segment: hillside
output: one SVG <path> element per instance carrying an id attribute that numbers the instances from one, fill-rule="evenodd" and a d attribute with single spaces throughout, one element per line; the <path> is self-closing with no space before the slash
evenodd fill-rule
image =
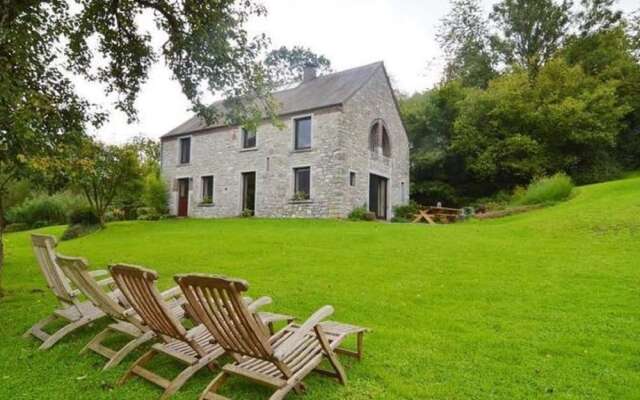
<path id="1" fill-rule="evenodd" d="M 309 380 L 307 399 L 461 399 L 510 398 L 615 399 L 640 397 L 640 176 L 635 178 L 578 188 L 575 198 L 557 206 L 497 220 L 471 222 L 445 226 L 294 220 L 180 220 L 117 223 L 94 235 L 60 244 L 60 252 L 87 257 L 96 269 L 113 262 L 137 263 L 159 271 L 163 288 L 172 284 L 171 275 L 186 272 L 213 272 L 244 278 L 251 283 L 250 296 L 271 295 L 275 301 L 271 309 L 305 318 L 323 304 L 332 304 L 336 310 L 335 319 L 371 327 L 374 332 L 365 338 L 365 359 L 360 363 L 345 361 L 350 382 L 345 388 L 316 375 Z M 101 357 L 76 354 L 105 322 L 66 340 L 48 352 L 38 352 L 35 341 L 19 337 L 32 324 L 52 310 L 55 301 L 46 289 L 29 246 L 29 233 L 7 235 L 7 263 L 4 283 L 10 294 L 0 302 L 0 399 L 23 393 L 23 398 L 148 399 L 160 395 L 156 388 L 137 379 L 120 388 L 112 386 L 133 356 L 112 372 L 100 372 Z M 238 380 L 225 394 L 236 399 L 263 399 L 268 392 Z M 174 399 L 194 399 L 213 376 L 205 371 L 187 384 Z M 40 230 L 60 235 L 63 227 Z"/>

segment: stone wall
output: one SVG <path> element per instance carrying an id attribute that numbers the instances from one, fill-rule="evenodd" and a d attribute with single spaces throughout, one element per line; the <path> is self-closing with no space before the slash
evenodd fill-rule
<path id="1" fill-rule="evenodd" d="M 391 219 L 393 206 L 409 203 L 409 142 L 399 114 L 394 103 L 391 90 L 388 84 L 384 70 L 380 68 L 375 75 L 356 95 L 345 104 L 341 120 L 341 126 L 346 152 L 346 169 L 356 173 L 356 187 L 345 186 L 347 200 L 344 204 L 343 214 L 350 212 L 353 208 L 364 205 L 368 207 L 369 199 L 369 174 L 379 175 L 388 179 L 388 197 L 387 214 Z M 389 134 L 391 149 L 391 157 L 384 157 L 381 152 L 373 153 L 369 150 L 369 134 L 372 126 L 377 119 L 383 120 Z"/>
<path id="2" fill-rule="evenodd" d="M 196 217 L 230 217 L 240 215 L 242 207 L 242 173 L 256 171 L 256 217 L 338 217 L 343 197 L 333 189 L 336 171 L 342 160 L 338 125 L 340 110 L 335 108 L 308 114 L 301 114 L 281 119 L 284 127 L 280 128 L 267 123 L 261 125 L 257 132 L 257 145 L 255 149 L 247 150 L 241 148 L 241 133 L 238 127 L 213 130 L 191 135 L 191 164 L 178 166 L 178 137 L 163 140 L 162 151 L 163 174 L 170 187 L 170 211 L 177 215 L 177 188 L 176 179 L 188 177 L 192 179 L 189 202 L 189 215 Z M 312 115 L 312 146 L 310 150 L 294 151 L 293 119 L 307 115 Z M 311 197 L 310 201 L 296 202 L 292 201 L 294 193 L 293 168 L 311 166 Z M 213 205 L 202 205 L 202 176 L 214 175 L 214 188 Z"/>

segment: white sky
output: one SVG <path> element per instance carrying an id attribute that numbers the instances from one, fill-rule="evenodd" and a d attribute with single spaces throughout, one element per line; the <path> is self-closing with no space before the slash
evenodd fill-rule
<path id="1" fill-rule="evenodd" d="M 314 52 L 325 55 L 331 60 L 333 69 L 337 71 L 383 60 L 396 87 L 404 92 L 411 93 L 429 88 L 439 80 L 442 63 L 442 56 L 435 40 L 437 25 L 448 9 L 448 1 L 428 0 L 261 0 L 269 12 L 267 16 L 251 22 L 249 29 L 251 34 L 266 33 L 271 39 L 273 47 L 300 45 L 311 48 Z M 78 81 L 78 91 L 111 113 L 110 121 L 95 133 L 100 139 L 112 143 L 121 143 L 137 134 L 157 138 L 189 118 L 191 114 L 188 110 L 190 105 L 177 82 L 172 80 L 170 71 L 160 62 L 152 67 L 149 78 L 138 97 L 139 122 L 129 125 L 122 113 L 115 111 L 99 85 Z M 637 0 L 618 0 L 618 7 L 626 11 L 639 9 Z M 156 34 L 152 19 L 144 17 L 141 21 L 142 27 Z M 496 0 L 483 0 L 487 12 Z M 159 45 L 164 39 L 160 35 L 154 34 L 154 44 Z"/>

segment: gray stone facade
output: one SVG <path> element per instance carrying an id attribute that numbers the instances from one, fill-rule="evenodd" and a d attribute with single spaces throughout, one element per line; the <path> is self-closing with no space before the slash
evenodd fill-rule
<path id="1" fill-rule="evenodd" d="M 388 179 L 387 192 L 387 218 L 392 217 L 392 207 L 409 201 L 409 145 L 384 68 L 381 63 L 362 86 L 340 105 L 281 116 L 282 129 L 265 122 L 257 129 L 257 146 L 253 149 L 242 149 L 240 127 L 220 127 L 162 138 L 162 171 L 170 189 L 170 210 L 173 215 L 178 213 L 178 179 L 189 178 L 188 215 L 194 217 L 235 217 L 242 213 L 242 172 L 256 172 L 255 216 L 262 217 L 344 218 L 356 207 L 369 204 L 369 176 L 374 174 Z M 383 120 L 390 138 L 391 154 L 388 158 L 380 151 L 370 152 L 369 135 L 372 124 L 377 120 Z M 312 146 L 310 150 L 294 151 L 294 119 L 311 115 Z M 310 200 L 294 201 L 294 168 L 310 167 Z M 213 204 L 202 205 L 202 180 L 203 176 L 214 176 Z M 189 164 L 179 165 L 179 138 L 191 136 L 191 155 Z M 351 186 L 350 173 L 355 173 L 355 185 Z"/>

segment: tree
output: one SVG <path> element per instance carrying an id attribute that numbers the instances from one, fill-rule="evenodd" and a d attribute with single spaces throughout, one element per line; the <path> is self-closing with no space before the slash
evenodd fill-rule
<path id="1" fill-rule="evenodd" d="M 451 10 L 441 21 L 436 38 L 445 54 L 446 62 L 445 71 L 445 82 L 458 79 L 466 86 L 485 88 L 487 84 L 496 74 L 493 66 L 494 62 L 490 47 L 489 38 L 488 24 L 482 13 L 482 9 L 478 0 L 452 0 L 451 5 Z"/>
<path id="2" fill-rule="evenodd" d="M 136 118 L 135 99 L 154 61 L 162 58 L 182 87 L 194 110 L 210 121 L 219 116 L 215 108 L 204 106 L 202 98 L 204 90 L 232 97 L 255 98 L 261 101 L 248 102 L 235 113 L 239 116 L 273 112 L 273 103 L 268 100 L 268 86 L 264 67 L 257 59 L 266 44 L 265 36 L 250 38 L 244 26 L 250 17 L 264 15 L 266 10 L 252 0 L 213 0 L 191 1 L 149 0 L 80 0 L 72 10 L 67 0 L 36 1 L 7 0 L 0 3 L 0 198 L 7 185 L 30 171 L 33 164 L 37 164 L 38 169 L 50 171 L 71 153 L 88 125 L 99 126 L 106 117 L 77 94 L 73 85 L 64 75 L 68 71 L 105 85 L 107 92 L 117 95 L 116 106 L 132 120 Z M 146 11 L 152 14 L 161 35 L 166 35 L 166 40 L 157 52 L 151 45 L 152 35 L 140 29 L 136 21 Z M 0 275 L 3 267 L 2 231 L 4 223 L 0 218 Z M 4 209 L 0 203 L 0 216 Z"/>
<path id="3" fill-rule="evenodd" d="M 502 61 L 509 65 L 517 65 L 527 70 L 530 76 L 534 77 L 545 62 L 550 59 L 562 44 L 570 22 L 570 10 L 573 3 L 569 0 L 563 0 L 558 4 L 553 0 L 503 0 L 494 6 L 491 18 L 496 24 L 500 31 L 492 36 L 493 49 L 501 55 Z"/>
<path id="4" fill-rule="evenodd" d="M 319 74 L 324 74 L 332 72 L 330 60 L 323 55 L 319 55 L 307 48 L 296 46 L 290 49 L 284 46 L 268 52 L 264 62 L 266 66 L 271 85 L 276 88 L 288 85 L 294 82 L 302 81 L 304 68 L 308 65 L 312 65 L 318 68 Z"/>
<path id="5" fill-rule="evenodd" d="M 592 181 L 594 177 L 606 178 L 602 172 L 612 170 L 611 158 L 629 108 L 616 97 L 617 81 L 604 82 L 586 74 L 581 67 L 568 65 L 562 58 L 556 58 L 543 66 L 535 80 L 531 80 L 525 71 L 517 71 L 494 80 L 486 91 L 468 95 L 461 105 L 459 116 L 455 123 L 453 148 L 464 156 L 468 167 L 482 182 L 506 189 L 529 182 L 536 175 L 566 172 L 580 182 Z"/>
<path id="6" fill-rule="evenodd" d="M 581 0 L 581 9 L 576 16 L 579 22 L 578 28 L 580 36 L 584 37 L 590 35 L 610 29 L 616 26 L 622 19 L 623 13 L 619 10 L 613 10 L 614 0 Z"/>
<path id="7" fill-rule="evenodd" d="M 100 220 L 100 224 L 104 225 L 106 212 L 112 204 L 116 196 L 127 193 L 142 193 L 142 171 L 135 148 L 129 145 L 120 146 L 108 145 L 90 140 L 85 140 L 76 156 L 72 161 L 71 170 L 73 184 L 79 188 Z"/>

